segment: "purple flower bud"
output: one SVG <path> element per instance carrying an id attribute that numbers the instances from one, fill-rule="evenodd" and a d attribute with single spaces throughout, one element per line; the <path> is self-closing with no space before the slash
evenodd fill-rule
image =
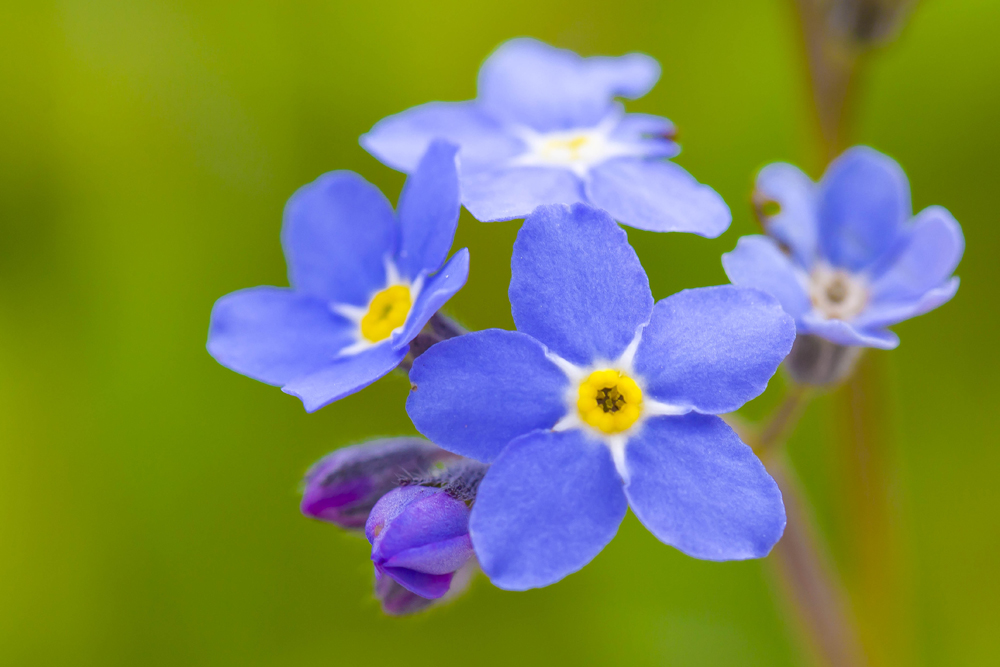
<path id="1" fill-rule="evenodd" d="M 469 507 L 465 501 L 454 498 L 446 489 L 423 486 L 405 486 L 390 491 L 375 504 L 365 526 L 365 534 L 372 546 L 372 560 L 375 566 L 376 578 L 380 580 L 387 575 L 407 590 L 424 598 L 437 599 L 448 593 L 455 572 L 468 562 L 474 553 L 468 531 Z"/>
<path id="2" fill-rule="evenodd" d="M 402 586 L 389 576 L 383 576 L 375 581 L 375 595 L 380 600 L 383 612 L 392 616 L 401 616 L 421 612 L 432 606 L 443 604 L 460 595 L 467 589 L 473 577 L 479 570 L 477 561 L 473 558 L 455 573 L 451 581 L 450 588 L 445 596 L 434 600 L 425 598 L 411 592 Z"/>
<path id="3" fill-rule="evenodd" d="M 345 528 L 362 528 L 372 508 L 383 495 L 397 487 L 402 479 L 429 475 L 437 464 L 459 458 L 420 438 L 392 438 L 379 440 L 340 449 L 322 458 L 306 473 L 301 510 L 305 515 L 333 523 Z"/>
<path id="4" fill-rule="evenodd" d="M 375 595 L 380 600 L 383 612 L 392 616 L 401 616 L 416 613 L 424 610 L 436 602 L 434 600 L 428 599 L 411 592 L 402 586 L 389 576 L 383 576 L 375 581 Z"/>

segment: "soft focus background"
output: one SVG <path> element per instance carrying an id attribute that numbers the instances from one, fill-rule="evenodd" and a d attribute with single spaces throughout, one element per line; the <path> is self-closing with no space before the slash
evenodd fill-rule
<path id="1" fill-rule="evenodd" d="M 373 600 L 366 542 L 299 515 L 297 485 L 308 465 L 329 450 L 374 436 L 413 433 L 403 407 L 408 384 L 400 374 L 310 416 L 296 399 L 218 366 L 203 349 L 214 299 L 243 286 L 287 283 L 278 237 L 283 203 L 297 187 L 332 169 L 355 169 L 396 199 L 404 178 L 363 152 L 356 138 L 381 117 L 424 101 L 470 99 L 481 60 L 504 39 L 527 34 L 588 55 L 645 51 L 660 60 L 664 74 L 654 91 L 628 108 L 668 116 L 680 125 L 684 150 L 678 162 L 718 190 L 733 208 L 734 226 L 717 240 L 629 231 L 659 299 L 681 288 L 726 282 L 718 257 L 755 228 L 747 202 L 754 172 L 767 161 L 790 159 L 817 176 L 822 167 L 812 130 L 798 31 L 789 0 L 377 2 L 155 1 L 7 2 L 0 7 L 0 663 L 7 665 L 588 665 L 799 665 L 799 646 L 764 561 L 721 564 L 696 561 L 660 544 L 629 516 L 615 541 L 585 570 L 550 588 L 520 594 L 500 591 L 479 577 L 468 594 L 449 606 L 415 618 L 385 619 Z M 1000 5 L 993 0 L 929 0 L 920 5 L 899 41 L 876 54 L 866 77 L 856 137 L 898 158 L 911 178 L 915 208 L 942 203 L 961 221 L 968 241 L 958 298 L 938 311 L 897 327 L 903 345 L 885 356 L 896 471 L 892 495 L 900 521 L 910 657 L 918 665 L 996 665 L 1000 660 L 997 554 L 1000 549 L 998 319 L 1000 138 Z M 449 310 L 470 327 L 512 327 L 506 293 L 515 223 L 479 224 L 464 213 L 455 247 L 470 246 L 473 274 Z M 789 447 L 836 557 L 853 529 L 837 509 L 838 469 L 833 457 L 834 400 L 825 396 L 812 405 Z"/>

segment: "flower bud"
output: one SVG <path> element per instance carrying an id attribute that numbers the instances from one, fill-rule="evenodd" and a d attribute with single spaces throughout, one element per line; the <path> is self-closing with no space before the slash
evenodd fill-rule
<path id="1" fill-rule="evenodd" d="M 424 486 L 403 486 L 389 492 L 376 503 L 365 526 L 365 534 L 372 546 L 371 556 L 378 581 L 388 576 L 408 591 L 427 599 L 441 598 L 449 590 L 455 572 L 464 566 L 474 555 L 468 529 L 470 509 L 467 503 L 452 496 L 446 489 Z"/>
<path id="2" fill-rule="evenodd" d="M 400 485 L 402 479 L 431 474 L 437 464 L 459 458 L 439 448 L 427 441 L 419 438 L 389 438 L 344 448 L 328 455 L 312 466 L 305 478 L 301 510 L 305 515 L 333 523 L 342 527 L 358 529 L 363 527 L 372 508 L 383 495 Z"/>
<path id="3" fill-rule="evenodd" d="M 402 586 L 389 576 L 384 576 L 375 580 L 375 594 L 381 604 L 383 612 L 392 616 L 408 615 L 422 611 L 434 604 L 435 600 L 428 599 L 411 592 Z"/>
<path id="4" fill-rule="evenodd" d="M 478 569 L 478 564 L 475 558 L 471 558 L 464 566 L 454 573 L 448 592 L 442 597 L 434 600 L 422 597 L 406 589 L 389 576 L 383 576 L 375 581 L 375 594 L 381 604 L 383 612 L 391 616 L 401 616 L 421 612 L 431 607 L 447 602 L 465 591 Z"/>
<path id="5" fill-rule="evenodd" d="M 798 334 L 789 353 L 784 362 L 784 366 L 792 380 L 799 384 L 815 386 L 826 386 L 838 383 L 850 375 L 863 348 L 836 344 L 818 336 L 806 334 Z"/>

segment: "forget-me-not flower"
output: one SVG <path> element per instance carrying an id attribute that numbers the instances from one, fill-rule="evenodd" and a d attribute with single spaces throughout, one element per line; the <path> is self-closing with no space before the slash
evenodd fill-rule
<path id="1" fill-rule="evenodd" d="M 733 251 L 722 256 L 726 272 L 733 284 L 765 290 L 775 296 L 795 319 L 800 333 L 815 335 L 840 345 L 891 349 L 899 344 L 898 336 L 885 327 L 927 312 L 950 300 L 959 288 L 959 278 L 951 276 L 964 252 L 964 240 L 960 226 L 946 209 L 934 205 L 913 216 L 907 177 L 894 160 L 868 147 L 860 146 L 847 150 L 830 165 L 819 183 L 813 183 L 805 174 L 791 164 L 777 163 L 765 167 L 757 178 L 754 201 L 769 236 L 743 236 Z"/>
<path id="2" fill-rule="evenodd" d="M 416 360 L 410 373 L 412 389 L 406 408 L 417 428 L 443 448 L 492 465 L 481 485 L 470 521 L 471 540 L 484 571 L 501 588 L 519 590 L 548 585 L 583 567 L 612 539 L 629 505 L 647 528 L 662 541 L 694 557 L 717 560 L 763 557 L 781 535 L 786 520 L 779 490 L 758 459 L 717 414 L 733 411 L 761 393 L 792 345 L 795 325 L 773 297 L 756 290 L 722 286 L 683 291 L 654 304 L 647 277 L 623 230 L 605 212 L 578 203 L 540 207 L 524 222 L 514 245 L 509 296 L 517 331 L 483 330 L 438 343 Z"/>
<path id="3" fill-rule="evenodd" d="M 438 309 L 465 284 L 469 265 L 468 250 L 460 250 L 442 267 L 453 240 L 459 213 L 456 147 L 444 142 L 433 142 L 405 184 L 396 213 L 378 189 L 351 171 L 330 172 L 296 191 L 285 207 L 282 241 L 289 268 L 290 288 L 264 286 L 237 291 L 219 299 L 213 308 L 207 350 L 222 365 L 299 397 L 310 412 L 363 388 L 394 369 L 407 355 L 409 344 Z"/>
<path id="4" fill-rule="evenodd" d="M 666 160 L 680 153 L 671 121 L 657 116 L 625 112 L 617 97 L 633 99 L 645 95 L 657 81 L 661 69 L 653 58 L 635 53 L 619 57 L 584 57 L 525 37 L 505 42 L 487 59 L 479 73 L 477 99 L 467 102 L 430 102 L 381 120 L 361 140 L 362 145 L 385 164 L 405 172 L 412 172 L 428 143 L 438 136 L 459 144 L 462 203 L 481 222 L 523 218 L 539 205 L 584 202 L 603 208 L 624 224 L 652 231 L 684 231 L 714 238 L 726 230 L 731 220 L 729 208 L 713 189 L 699 183 L 681 167 Z"/>

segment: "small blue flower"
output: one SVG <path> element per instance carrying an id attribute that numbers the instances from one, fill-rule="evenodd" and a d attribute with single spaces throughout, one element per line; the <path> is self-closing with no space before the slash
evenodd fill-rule
<path id="1" fill-rule="evenodd" d="M 455 573 L 468 563 L 474 554 L 468 530 L 469 508 L 465 501 L 452 497 L 445 489 L 422 486 L 404 486 L 389 492 L 375 504 L 365 526 L 365 534 L 372 546 L 371 558 L 375 567 L 377 580 L 388 576 L 407 590 L 426 599 L 440 599 L 450 588 Z"/>
<path id="2" fill-rule="evenodd" d="M 627 114 L 615 97 L 638 98 L 649 92 L 661 73 L 657 61 L 643 54 L 583 58 L 570 51 L 557 49 L 532 39 L 520 38 L 503 43 L 484 63 L 478 77 L 478 98 L 470 102 L 431 102 L 383 119 L 360 139 L 363 146 L 386 165 L 411 173 L 427 145 L 438 136 L 460 145 L 462 203 L 481 222 L 523 218 L 540 205 L 587 202 L 604 209 L 625 225 L 653 231 L 684 231 L 714 238 L 727 229 L 732 218 L 727 205 L 712 189 L 695 181 L 683 168 L 666 160 L 679 154 L 673 123 L 664 118 L 643 114 Z"/>
<path id="3" fill-rule="evenodd" d="M 330 172 L 298 190 L 286 204 L 282 240 L 289 267 L 290 288 L 264 286 L 237 291 L 219 299 L 213 308 L 207 348 L 212 356 L 223 365 L 300 398 L 310 413 L 363 388 L 394 369 L 406 356 L 410 343 L 436 311 L 466 283 L 469 265 L 468 250 L 460 250 L 442 267 L 453 240 L 459 213 L 455 146 L 435 141 L 408 180 L 400 197 L 398 217 L 380 191 L 352 171 Z"/>
<path id="4" fill-rule="evenodd" d="M 578 203 L 540 207 L 524 223 L 514 244 L 509 295 L 518 331 L 484 330 L 438 343 L 413 363 L 407 411 L 417 428 L 443 448 L 492 465 L 481 484 L 470 522 L 472 541 L 484 571 L 501 588 L 519 590 L 548 585 L 583 567 L 612 539 L 629 505 L 654 536 L 690 555 L 714 561 L 764 556 L 782 534 L 785 518 L 780 492 L 755 455 L 719 417 L 760 394 L 794 342 L 794 324 L 775 299 L 760 291 L 723 286 L 683 291 L 654 304 L 647 277 L 623 230 L 604 212 Z"/>
<path id="5" fill-rule="evenodd" d="M 934 205 L 912 216 L 908 179 L 894 160 L 870 148 L 858 145 L 845 152 L 829 166 L 820 183 L 814 183 L 795 166 L 778 162 L 765 167 L 758 176 L 754 196 L 755 205 L 769 236 L 743 236 L 733 251 L 722 256 L 728 278 L 736 285 L 761 289 L 775 296 L 795 319 L 799 333 L 815 335 L 840 345 L 893 349 L 900 343 L 897 335 L 885 328 L 936 308 L 954 297 L 960 280 L 952 275 L 964 252 L 964 240 L 960 226 L 946 209 Z"/>

